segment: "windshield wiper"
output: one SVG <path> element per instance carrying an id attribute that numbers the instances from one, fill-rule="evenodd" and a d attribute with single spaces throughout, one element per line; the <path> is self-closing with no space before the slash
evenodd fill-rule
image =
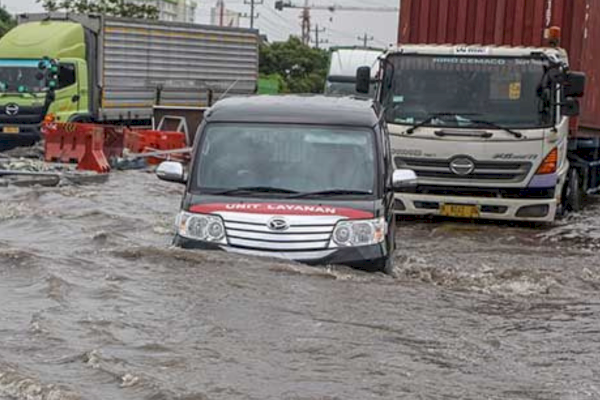
<path id="1" fill-rule="evenodd" d="M 287 194 L 297 194 L 298 192 L 293 190 L 282 188 L 273 187 L 265 186 L 257 186 L 253 187 L 241 187 L 218 192 L 213 192 L 209 194 L 216 195 L 231 196 L 239 194 L 249 194 L 256 193 L 260 194 L 264 193 Z"/>
<path id="2" fill-rule="evenodd" d="M 368 195 L 372 195 L 374 193 L 371 191 L 354 190 L 338 189 L 333 189 L 331 190 L 327 190 L 311 192 L 302 193 L 295 195 L 289 197 L 294 198 L 302 198 L 322 196 L 325 197 L 333 196 L 352 195 L 364 196 Z"/>
<path id="3" fill-rule="evenodd" d="M 404 132 L 407 134 L 412 134 L 418 129 L 428 124 L 438 117 L 455 117 L 472 116 L 476 116 L 481 115 L 476 113 L 469 113 L 447 112 L 439 112 L 435 113 L 430 113 L 424 120 L 419 122 Z"/>
<path id="4" fill-rule="evenodd" d="M 478 120 L 466 118 L 469 122 L 476 124 L 484 125 L 489 127 L 504 131 L 511 134 L 517 138 L 521 139 L 524 135 L 519 132 L 515 131 L 511 129 L 490 121 L 482 120 Z"/>
<path id="5" fill-rule="evenodd" d="M 484 120 L 468 118 L 468 117 L 473 116 L 477 116 L 482 115 L 477 113 L 465 113 L 446 112 L 442 113 L 434 113 L 430 114 L 426 119 L 414 125 L 405 132 L 407 134 L 412 134 L 418 129 L 428 124 L 438 117 L 452 116 L 464 119 L 474 124 L 478 124 L 483 125 L 500 130 L 504 131 L 511 134 L 517 138 L 522 138 L 523 136 L 521 133 L 493 122 Z"/>

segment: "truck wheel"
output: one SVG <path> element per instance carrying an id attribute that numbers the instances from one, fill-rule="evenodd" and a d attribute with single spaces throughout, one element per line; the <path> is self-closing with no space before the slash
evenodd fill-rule
<path id="1" fill-rule="evenodd" d="M 76 123 L 93 123 L 93 119 L 91 116 L 87 115 L 77 115 L 70 118 L 69 122 Z"/>
<path id="2" fill-rule="evenodd" d="M 568 211 L 575 212 L 579 212 L 582 207 L 582 200 L 583 195 L 580 182 L 580 178 L 578 172 L 574 168 L 569 171 L 568 179 L 566 187 L 565 196 L 565 204 Z"/>

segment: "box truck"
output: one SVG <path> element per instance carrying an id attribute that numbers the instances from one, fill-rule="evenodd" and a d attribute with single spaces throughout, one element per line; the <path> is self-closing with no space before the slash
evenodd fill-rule
<path id="1" fill-rule="evenodd" d="M 94 15 L 52 14 L 19 15 L 19 24 L 0 39 L 0 150 L 15 146 L 31 144 L 40 138 L 40 123 L 47 117 L 62 122 L 97 122 L 150 125 L 153 106 L 196 107 L 205 106 L 224 95 L 252 94 L 256 91 L 258 76 L 258 33 L 254 30 L 136 19 L 127 19 Z M 39 61 L 45 57 L 58 62 L 58 83 L 51 101 L 46 102 L 48 90 L 38 68 Z"/>

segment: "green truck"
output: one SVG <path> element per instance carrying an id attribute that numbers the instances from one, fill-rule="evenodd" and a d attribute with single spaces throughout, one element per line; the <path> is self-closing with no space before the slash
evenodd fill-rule
<path id="1" fill-rule="evenodd" d="M 40 126 L 45 117 L 61 122 L 84 122 L 115 123 L 131 125 L 150 125 L 154 106 L 189 107 L 203 107 L 224 96 L 250 94 L 256 92 L 258 79 L 258 33 L 254 30 L 161 21 L 150 21 L 90 15 L 52 13 L 23 15 L 19 17 L 19 25 L 0 39 L 0 151 L 19 145 L 31 145 L 40 139 Z M 58 85 L 49 91 L 46 76 L 40 73 L 39 63 L 44 57 L 58 61 Z M 52 99 L 46 96 L 53 91 Z"/>

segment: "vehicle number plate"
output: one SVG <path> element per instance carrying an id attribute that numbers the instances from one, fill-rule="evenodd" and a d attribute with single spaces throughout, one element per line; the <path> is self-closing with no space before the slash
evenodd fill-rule
<path id="1" fill-rule="evenodd" d="M 12 134 L 18 134 L 20 131 L 19 127 L 15 127 L 10 126 L 6 127 L 3 127 L 3 133 Z"/>
<path id="2" fill-rule="evenodd" d="M 443 216 L 459 218 L 480 218 L 480 212 L 478 206 L 474 205 L 445 204 L 442 204 L 440 210 L 440 214 Z"/>

